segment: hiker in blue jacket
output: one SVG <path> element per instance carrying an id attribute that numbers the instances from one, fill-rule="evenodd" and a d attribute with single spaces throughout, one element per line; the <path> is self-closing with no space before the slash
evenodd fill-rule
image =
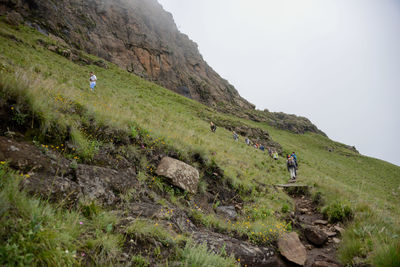
<path id="1" fill-rule="evenodd" d="M 293 153 L 289 156 L 293 157 L 294 161 L 295 161 L 296 169 L 298 168 L 298 164 L 297 155 L 296 156 L 295 152 L 291 152 Z"/>

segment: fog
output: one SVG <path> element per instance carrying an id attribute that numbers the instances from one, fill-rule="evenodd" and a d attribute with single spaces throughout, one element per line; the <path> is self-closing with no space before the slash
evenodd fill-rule
<path id="1" fill-rule="evenodd" d="M 400 1 L 393 0 L 241 0 L 159 0 L 165 9 L 172 13 L 179 29 L 197 43 L 204 58 L 222 77 L 227 79 L 234 85 L 241 95 L 261 109 L 266 108 L 271 111 L 280 111 L 307 117 L 332 139 L 350 145 L 354 145 L 362 154 L 378 158 L 400 165 L 399 145 L 400 117 L 400 108 L 398 104 L 400 97 Z"/>

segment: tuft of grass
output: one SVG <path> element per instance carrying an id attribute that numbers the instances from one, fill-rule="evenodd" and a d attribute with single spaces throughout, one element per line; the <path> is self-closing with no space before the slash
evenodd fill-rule
<path id="1" fill-rule="evenodd" d="M 18 175 L 7 167 L 7 163 L 0 163 L 0 237 L 3 241 L 0 245 L 0 266 L 18 266 L 22 265 L 39 266 L 64 266 L 79 265 L 83 262 L 91 262 L 102 265 L 117 262 L 123 241 L 123 236 L 115 233 L 113 227 L 119 220 L 109 212 L 103 211 L 88 217 L 77 211 L 71 211 L 63 210 L 44 201 L 27 195 L 27 193 L 19 188 L 22 179 L 30 179 L 25 175 Z"/>
<path id="2" fill-rule="evenodd" d="M 136 255 L 132 257 L 131 262 L 133 266 L 142 267 L 146 267 L 150 265 L 150 264 L 147 259 L 140 255 Z"/>
<path id="3" fill-rule="evenodd" d="M 5 165 L 0 166 L 0 208 L 1 212 L 0 221 L 0 237 L 2 241 L 0 245 L 0 265 L 17 266 L 17 265 L 50 266 L 75 265 L 80 261 L 76 258 L 80 245 L 79 237 L 83 231 L 79 225 L 80 217 L 76 212 L 63 212 L 53 209 L 52 206 L 43 201 L 31 198 L 23 191 L 19 191 L 19 184 L 23 178 L 10 171 L 9 172 Z"/>
<path id="4" fill-rule="evenodd" d="M 181 240 L 178 240 L 169 233 L 162 225 L 157 222 L 153 222 L 149 220 L 143 219 L 137 219 L 129 225 L 126 230 L 126 233 L 132 235 L 138 239 L 145 240 L 150 238 L 158 241 L 167 246 L 175 244 Z"/>
<path id="5" fill-rule="evenodd" d="M 182 254 L 183 256 L 182 262 L 183 260 L 182 266 L 189 267 L 204 267 L 213 266 L 217 267 L 240 266 L 233 257 L 224 257 L 208 250 L 206 244 L 197 245 L 191 242 L 188 242 L 184 249 Z"/>

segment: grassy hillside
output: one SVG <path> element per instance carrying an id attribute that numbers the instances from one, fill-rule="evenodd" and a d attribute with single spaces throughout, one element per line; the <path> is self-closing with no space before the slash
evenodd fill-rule
<path id="1" fill-rule="evenodd" d="M 99 61 L 90 55 L 80 54 L 84 61 L 74 63 L 59 53 L 52 52 L 47 47 L 52 45 L 63 46 L 26 26 L 12 27 L 0 21 L 0 95 L 16 123 L 23 125 L 31 118 L 36 130 L 26 131 L 26 138 L 35 139 L 42 145 L 61 145 L 69 136 L 76 147 L 76 151 L 67 151 L 65 156 L 83 163 L 90 163 L 97 152 L 106 146 L 117 144 L 122 133 L 132 136 L 140 135 L 147 151 L 176 151 L 180 159 L 190 161 L 194 154 L 199 154 L 210 165 L 218 166 L 224 173 L 222 179 L 240 193 L 244 201 L 244 214 L 237 225 L 231 225 L 208 213 L 192 214 L 206 226 L 241 233 L 256 243 L 267 243 L 269 239 L 274 240 L 274 235 L 264 234 L 266 228 L 277 232 L 290 230 L 282 216 L 273 216 L 287 212 L 285 207 L 292 205 L 290 198 L 283 192 L 272 189 L 271 185 L 286 182 L 289 177 L 283 157 L 276 162 L 266 154 L 244 144 L 244 136 L 237 142 L 233 141 L 231 132 L 221 127 L 213 135 L 209 130 L 209 122 L 203 118 L 212 118 L 214 122 L 226 121 L 268 131 L 273 140 L 281 144 L 285 153 L 296 151 L 300 161 L 299 181 L 313 186 L 313 193 L 316 197 L 322 194 L 321 208 L 331 215 L 334 206 L 350 206 L 354 213 L 354 219 L 347 223 L 344 237 L 339 253 L 340 260 L 345 264 L 352 264 L 355 257 L 377 266 L 399 266 L 400 244 L 400 168 L 391 164 L 357 154 L 344 146 L 321 135 L 310 133 L 300 135 L 276 129 L 267 125 L 216 112 L 210 108 L 132 75 L 110 63 L 106 62 L 107 68 L 87 63 Z M 116 219 L 105 210 L 103 219 L 85 219 L 80 210 L 66 213 L 51 203 L 39 203 L 22 193 L 21 201 L 10 198 L 8 190 L 16 190 L 16 185 L 5 181 L 15 174 L 8 168 L 2 166 L 2 202 L 14 205 L 34 205 L 37 213 L 51 221 L 50 226 L 65 220 L 85 221 L 86 230 L 71 228 L 56 247 L 78 253 L 86 248 L 88 243 L 103 243 L 101 252 L 94 262 L 111 261 L 120 249 L 119 245 L 124 237 L 110 230 L 99 234 L 95 227 L 106 227 Z M 54 263 L 65 257 L 65 264 L 85 262 L 61 253 L 57 254 L 50 261 L 42 260 L 48 256 L 38 254 L 28 247 L 12 248 L 22 240 L 16 236 L 7 240 L 7 244 L 0 244 L 0 261 L 7 262 L 4 256 L 12 250 L 19 256 L 29 250 L 38 265 L 42 262 Z M 99 80 L 95 92 L 91 92 L 88 87 L 89 71 L 94 71 Z M 10 214 L 6 219 L 1 219 L 2 243 L 7 235 L 7 224 L 11 224 L 13 218 Z M 147 229 L 133 225 L 131 230 L 138 234 L 142 229 L 144 235 L 154 234 L 154 229 Z M 205 248 L 181 246 L 181 248 L 199 253 L 208 253 Z M 143 159 L 139 167 L 145 175 L 149 162 Z M 102 134 L 103 129 L 113 129 L 109 135 Z M 220 264 L 232 264 L 232 259 L 228 259 Z M 179 247 L 179 240 L 170 242 Z M 83 237 L 84 233 L 90 233 L 90 238 Z M 181 251 L 175 256 L 182 260 Z M 32 215 L 26 215 L 22 220 L 29 219 Z M 259 190 L 260 185 L 268 190 Z M 200 186 L 206 186 L 204 180 Z M 27 228 L 21 227 L 20 232 Z"/>

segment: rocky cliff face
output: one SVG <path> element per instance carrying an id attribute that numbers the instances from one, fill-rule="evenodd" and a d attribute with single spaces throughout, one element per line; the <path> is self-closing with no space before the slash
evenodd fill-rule
<path id="1" fill-rule="evenodd" d="M 209 105 L 214 105 L 220 102 L 242 108 L 251 109 L 255 107 L 240 96 L 233 86 L 219 76 L 203 59 L 199 52 L 196 44 L 185 35 L 179 32 L 171 14 L 165 11 L 156 0 L 59 0 L 55 1 L 45 0 L 0 0 L 0 14 L 5 14 L 12 10 L 17 12 L 43 32 L 50 33 L 62 38 L 70 45 L 101 57 L 116 64 L 130 72 L 134 73 L 180 94 Z"/>

